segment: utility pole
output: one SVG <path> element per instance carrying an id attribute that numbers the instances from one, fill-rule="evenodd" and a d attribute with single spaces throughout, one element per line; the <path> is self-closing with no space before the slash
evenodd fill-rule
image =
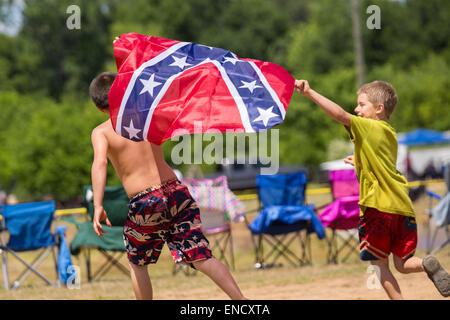
<path id="1" fill-rule="evenodd" d="M 357 73 L 357 77 L 358 87 L 361 87 L 365 82 L 365 71 L 364 50 L 362 40 L 361 26 L 360 19 L 360 0 L 351 0 L 351 7 L 353 27 L 353 34 L 355 57 L 355 65 Z"/>

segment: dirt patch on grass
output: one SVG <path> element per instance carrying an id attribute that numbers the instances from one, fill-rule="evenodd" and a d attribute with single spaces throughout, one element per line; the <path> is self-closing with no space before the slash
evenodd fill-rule
<path id="1" fill-rule="evenodd" d="M 296 283 L 280 285 L 259 285 L 245 284 L 242 288 L 243 293 L 250 299 L 259 300 L 379 300 L 388 299 L 383 289 L 368 289 L 367 282 L 370 274 L 361 273 L 337 278 L 330 278 L 315 280 L 303 284 Z M 444 299 L 435 288 L 431 281 L 427 278 L 425 274 L 411 274 L 407 275 L 399 274 L 395 274 L 402 290 L 404 298 L 412 300 Z M 226 295 L 217 288 L 207 287 L 203 288 L 192 288 L 186 291 L 180 291 L 176 292 L 172 290 L 166 291 L 161 288 L 155 288 L 155 299 L 188 299 L 201 300 L 228 299 Z"/>

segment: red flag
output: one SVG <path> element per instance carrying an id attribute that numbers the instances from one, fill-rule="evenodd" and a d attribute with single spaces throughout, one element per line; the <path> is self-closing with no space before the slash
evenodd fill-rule
<path id="1" fill-rule="evenodd" d="M 283 122 L 294 88 L 294 78 L 285 70 L 276 64 L 250 59 L 241 59 L 231 52 L 226 50 L 188 42 L 183 42 L 133 33 L 128 33 L 121 36 L 114 44 L 114 51 L 118 72 L 109 94 L 110 116 L 115 131 L 126 138 L 136 141 L 146 140 L 158 144 L 174 136 L 189 133 L 201 133 L 194 131 L 194 122 L 201 121 L 202 132 L 221 131 L 257 132 L 268 129 Z"/>

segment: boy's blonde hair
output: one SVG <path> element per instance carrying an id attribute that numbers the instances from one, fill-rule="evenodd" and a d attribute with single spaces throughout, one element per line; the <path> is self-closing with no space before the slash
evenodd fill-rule
<path id="1" fill-rule="evenodd" d="M 373 105 L 383 104 L 385 109 L 386 116 L 389 118 L 393 112 L 398 102 L 398 98 L 395 90 L 393 86 L 389 83 L 382 81 L 377 80 L 369 83 L 364 84 L 357 92 L 358 96 L 363 93 L 367 94 L 368 98 Z"/>

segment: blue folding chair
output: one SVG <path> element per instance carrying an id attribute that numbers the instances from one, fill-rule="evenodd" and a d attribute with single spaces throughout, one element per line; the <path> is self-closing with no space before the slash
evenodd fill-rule
<path id="1" fill-rule="evenodd" d="M 5 287 L 6 290 L 18 288 L 32 272 L 49 285 L 60 286 L 60 274 L 58 270 L 57 256 L 55 251 L 58 247 L 58 235 L 51 232 L 51 226 L 55 209 L 55 201 L 43 202 L 24 203 L 13 205 L 1 205 L 1 212 L 2 218 L 0 221 L 0 249 L 2 256 L 2 265 Z M 15 282 L 9 283 L 8 260 L 8 253 L 21 262 L 26 268 Z M 53 258 L 56 275 L 56 281 L 52 282 L 40 272 L 36 269 L 46 258 L 51 253 Z M 29 263 L 19 256 L 18 252 L 34 251 L 41 250 L 33 262 Z"/>
<path id="2" fill-rule="evenodd" d="M 306 179 L 306 173 L 302 171 L 297 173 L 273 175 L 261 175 L 257 176 L 256 181 L 258 188 L 258 194 L 261 208 L 260 212 L 248 226 L 253 236 L 257 237 L 257 242 L 255 242 L 255 257 L 256 259 L 255 268 L 264 268 L 274 266 L 278 259 L 283 257 L 290 263 L 295 266 L 300 266 L 312 263 L 310 240 L 310 233 L 315 232 L 319 239 L 323 239 L 325 235 L 324 229 L 320 221 L 314 211 L 314 204 L 306 205 L 305 201 Z M 297 255 L 291 248 L 291 245 L 297 238 L 300 243 L 300 251 Z M 264 243 L 268 244 L 270 248 L 269 252 L 264 252 Z"/>

